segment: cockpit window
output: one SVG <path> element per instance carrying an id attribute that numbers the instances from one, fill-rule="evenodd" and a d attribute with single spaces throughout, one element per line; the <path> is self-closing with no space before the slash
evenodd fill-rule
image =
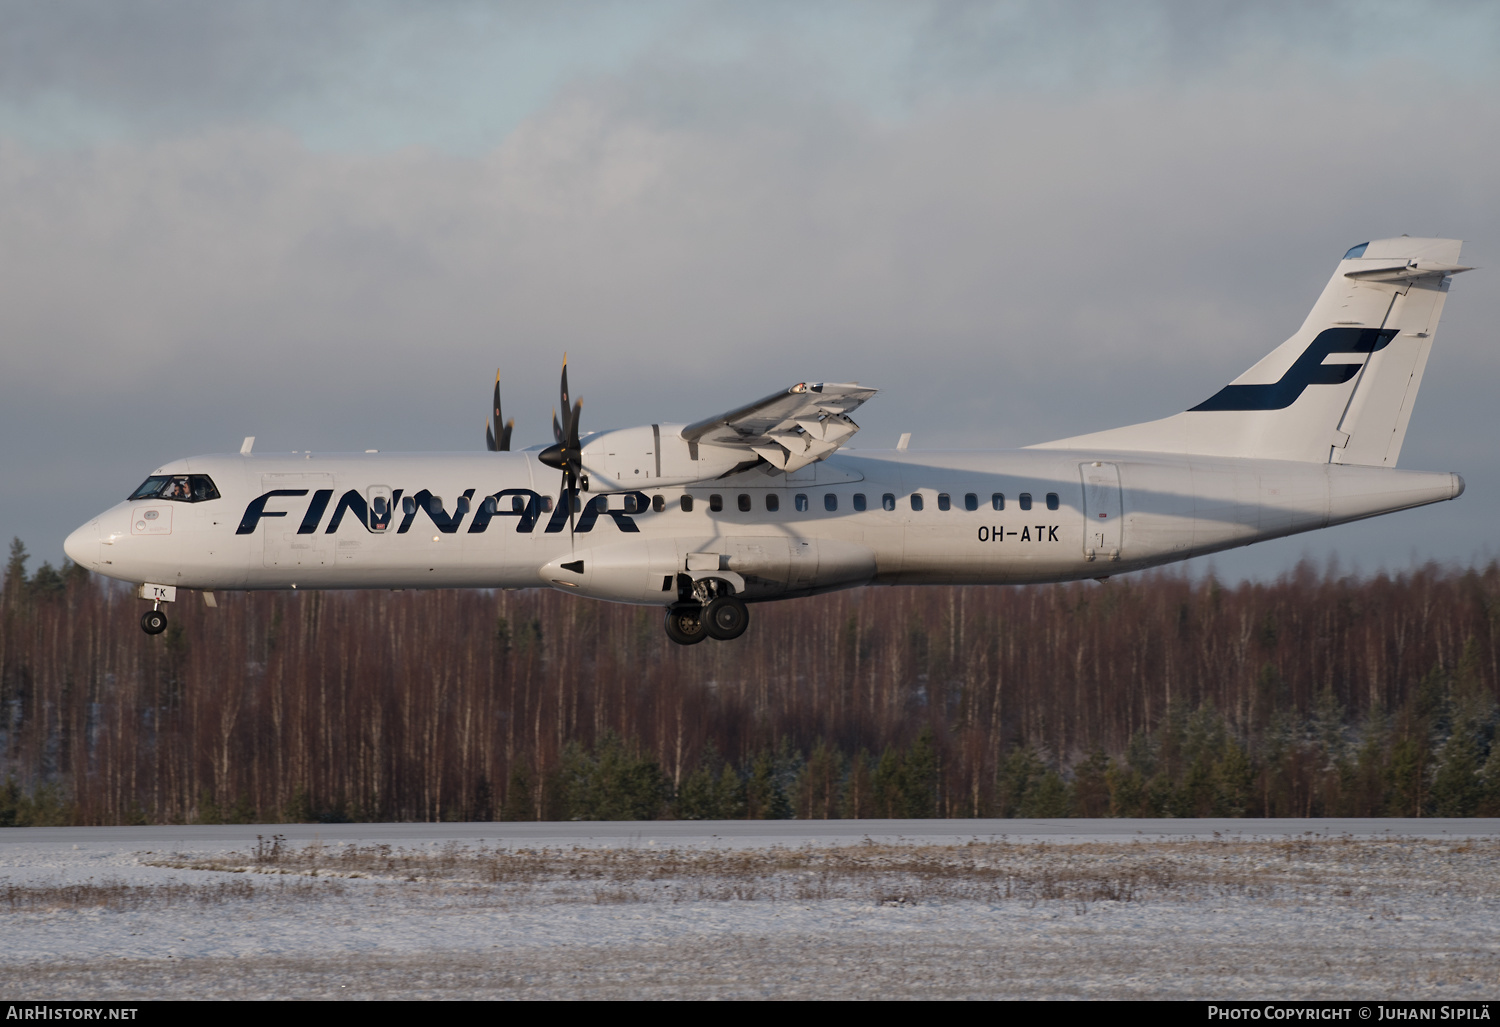
<path id="1" fill-rule="evenodd" d="M 199 502 L 219 499 L 220 495 L 211 479 L 205 475 L 156 475 L 150 477 L 130 496 L 128 500 L 153 499 L 164 499 L 188 502 Z"/>
<path id="2" fill-rule="evenodd" d="M 1366 242 L 1353 247 L 1347 251 L 1343 259 L 1348 260 L 1361 258 L 1370 243 Z"/>

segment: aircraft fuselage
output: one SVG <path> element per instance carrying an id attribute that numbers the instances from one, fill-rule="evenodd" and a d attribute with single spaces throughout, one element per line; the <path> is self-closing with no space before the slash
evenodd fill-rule
<path id="1" fill-rule="evenodd" d="M 653 467 L 626 468 L 631 488 L 578 495 L 571 532 L 556 472 L 537 461 L 535 453 L 222 455 L 178 460 L 159 469 L 157 475 L 208 475 L 219 498 L 196 502 L 157 498 L 119 503 L 76 531 L 65 544 L 74 561 L 113 578 L 196 589 L 548 587 L 613 601 L 669 606 L 688 577 L 728 581 L 745 601 L 781 598 L 867 584 L 1014 584 L 1102 577 L 1455 497 L 1464 489 L 1456 474 L 1303 462 L 1046 449 L 993 452 L 844 451 L 790 475 L 758 469 L 684 486 L 654 484 Z"/>

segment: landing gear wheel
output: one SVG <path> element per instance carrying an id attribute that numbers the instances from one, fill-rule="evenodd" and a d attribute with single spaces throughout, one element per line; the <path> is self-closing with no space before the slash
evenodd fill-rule
<path id="1" fill-rule="evenodd" d="M 707 622 L 703 614 L 703 607 L 696 605 L 682 605 L 668 608 L 664 627 L 669 638 L 680 645 L 692 645 L 702 641 L 708 636 Z"/>
<path id="2" fill-rule="evenodd" d="M 153 609 L 145 612 L 140 621 L 143 631 L 149 635 L 158 635 L 166 630 L 168 621 L 166 616 L 160 609 Z"/>
<path id="3" fill-rule="evenodd" d="M 744 602 L 736 597 L 731 595 L 718 597 L 710 602 L 704 609 L 704 617 L 709 635 L 718 640 L 732 640 L 743 634 L 748 626 L 748 611 Z"/>

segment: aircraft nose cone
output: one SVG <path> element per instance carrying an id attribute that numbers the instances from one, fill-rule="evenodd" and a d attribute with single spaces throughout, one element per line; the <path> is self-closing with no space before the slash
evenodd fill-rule
<path id="1" fill-rule="evenodd" d="M 1451 476 L 1453 480 L 1453 490 L 1452 499 L 1457 499 L 1464 493 L 1466 486 L 1464 479 L 1458 473 L 1452 473 Z"/>
<path id="2" fill-rule="evenodd" d="M 71 533 L 64 542 L 64 551 L 72 561 L 91 570 L 97 569 L 99 558 L 99 538 L 96 519 Z"/>

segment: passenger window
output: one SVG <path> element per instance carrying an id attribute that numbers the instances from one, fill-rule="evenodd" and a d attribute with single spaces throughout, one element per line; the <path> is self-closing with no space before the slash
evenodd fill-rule
<path id="1" fill-rule="evenodd" d="M 415 499 L 409 496 L 402 499 L 402 509 L 404 514 L 409 516 L 415 514 L 417 508 Z"/>
<path id="2" fill-rule="evenodd" d="M 912 511 L 919 511 L 923 510 L 923 496 L 919 493 L 913 493 L 910 498 Z"/>
<path id="3" fill-rule="evenodd" d="M 1002 512 L 1005 508 L 1005 498 L 1003 493 L 994 493 L 992 496 L 992 509 Z"/>
<path id="4" fill-rule="evenodd" d="M 389 527 L 391 518 L 391 498 L 388 490 L 378 486 L 371 489 L 367 511 L 367 527 L 373 532 L 384 532 Z M 491 496 L 485 502 L 493 507 L 494 500 Z"/>
<path id="5" fill-rule="evenodd" d="M 722 495 L 718 494 L 711 494 L 709 498 L 709 507 L 711 512 L 721 512 L 723 508 L 723 502 Z"/>
<path id="6" fill-rule="evenodd" d="M 1019 495 L 1019 506 L 1022 511 L 1029 511 L 1032 507 L 1032 497 L 1030 493 L 1023 493 Z"/>
<path id="7" fill-rule="evenodd" d="M 511 496 L 511 508 L 513 513 L 524 513 L 527 504 L 525 497 L 518 495 Z"/>
<path id="8" fill-rule="evenodd" d="M 665 508 L 665 500 L 664 495 L 657 494 L 652 497 L 652 501 L 651 505 L 654 512 L 663 512 Z"/>
<path id="9" fill-rule="evenodd" d="M 978 507 L 978 498 L 976 494 L 968 493 L 964 499 L 964 506 L 965 510 L 970 512 L 977 511 Z"/>
<path id="10" fill-rule="evenodd" d="M 680 504 L 682 512 L 692 512 L 693 508 L 693 497 L 687 494 L 683 494 L 680 500 Z"/>
<path id="11" fill-rule="evenodd" d="M 554 499 L 549 495 L 541 497 L 541 504 L 543 512 L 550 513 L 554 510 Z M 403 502 L 410 502 L 408 500 Z"/>
<path id="12" fill-rule="evenodd" d="M 777 512 L 779 509 L 779 496 L 775 493 L 767 493 L 765 500 L 766 510 L 770 512 Z"/>
<path id="13" fill-rule="evenodd" d="M 626 494 L 623 501 L 624 511 L 628 514 L 632 514 L 637 513 L 637 497 L 632 494 Z"/>
<path id="14" fill-rule="evenodd" d="M 746 494 L 739 494 L 737 501 L 739 511 L 744 512 L 750 512 L 752 509 L 752 503 L 750 495 Z"/>
<path id="15" fill-rule="evenodd" d="M 882 508 L 886 511 L 894 511 L 896 507 L 895 495 L 887 493 L 882 496 Z"/>
<path id="16" fill-rule="evenodd" d="M 470 500 L 466 497 L 460 497 L 456 502 L 456 514 L 460 516 L 466 515 L 470 509 Z"/>
<path id="17" fill-rule="evenodd" d="M 858 512 L 864 512 L 867 508 L 867 504 L 865 495 L 861 493 L 857 493 L 852 497 L 853 509 Z"/>
<path id="18" fill-rule="evenodd" d="M 951 501 L 950 496 L 946 493 L 940 493 L 937 499 L 938 509 L 941 511 L 949 511 L 951 508 Z"/>
<path id="19" fill-rule="evenodd" d="M 1060 500 L 1057 493 L 1048 493 L 1046 496 L 1046 505 L 1048 510 L 1055 511 L 1060 508 Z"/>
<path id="20" fill-rule="evenodd" d="M 838 509 L 838 499 L 835 493 L 825 494 L 824 503 L 826 511 L 833 512 Z"/>
<path id="21" fill-rule="evenodd" d="M 797 512 L 807 512 L 809 508 L 809 504 L 808 497 L 804 494 L 796 494 L 794 501 L 794 505 Z"/>

